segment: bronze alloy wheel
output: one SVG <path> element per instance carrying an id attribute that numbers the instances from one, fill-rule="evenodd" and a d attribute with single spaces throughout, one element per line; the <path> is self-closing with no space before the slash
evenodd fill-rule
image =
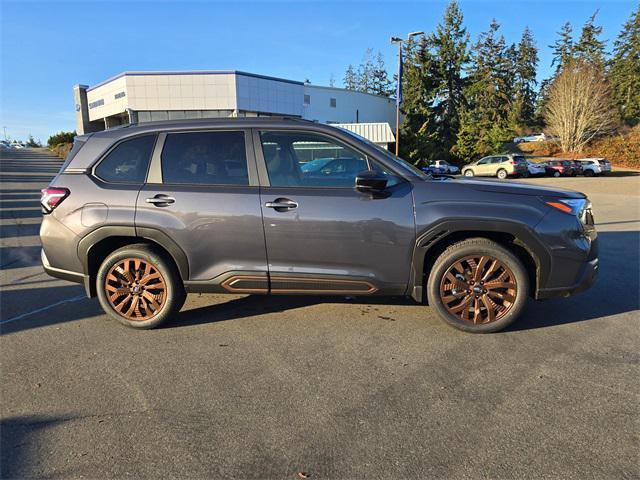
<path id="1" fill-rule="evenodd" d="M 464 257 L 454 262 L 446 271 L 442 278 L 439 289 L 441 301 L 449 313 L 465 322 L 473 324 L 487 324 L 499 320 L 507 314 L 516 300 L 517 292 L 517 282 L 513 273 L 502 261 L 487 255 L 476 255 Z"/>
<path id="2" fill-rule="evenodd" d="M 167 299 L 167 289 L 165 280 L 159 270 L 153 265 L 147 261 L 139 258 L 127 258 L 117 262 L 109 271 L 106 276 L 104 288 L 109 302 L 114 311 L 126 319 L 134 321 L 144 321 L 153 317 L 161 311 Z"/>

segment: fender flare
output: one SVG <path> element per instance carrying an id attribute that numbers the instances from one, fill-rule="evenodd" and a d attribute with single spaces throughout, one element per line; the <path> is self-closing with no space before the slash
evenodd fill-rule
<path id="1" fill-rule="evenodd" d="M 549 275 L 551 266 L 551 254 L 533 231 L 527 225 L 517 222 L 499 219 L 458 218 L 444 220 L 435 224 L 429 225 L 417 238 L 414 248 L 411 272 L 410 295 L 419 302 L 423 297 L 423 277 L 426 272 L 424 270 L 426 257 L 433 247 L 453 234 L 468 232 L 474 232 L 474 235 L 482 236 L 480 232 L 486 232 L 508 234 L 515 238 L 515 244 L 524 248 L 534 260 L 536 267 L 536 282 L 537 288 L 545 284 Z"/>
<path id="2" fill-rule="evenodd" d="M 83 267 L 83 273 L 89 276 L 89 252 L 97 243 L 110 237 L 121 237 L 142 238 L 150 240 L 158 244 L 170 254 L 176 265 L 182 278 L 185 280 L 189 279 L 189 266 L 188 259 L 185 253 L 174 240 L 161 230 L 146 227 L 112 226 L 102 226 L 92 231 L 79 241 L 77 251 L 78 257 Z"/>

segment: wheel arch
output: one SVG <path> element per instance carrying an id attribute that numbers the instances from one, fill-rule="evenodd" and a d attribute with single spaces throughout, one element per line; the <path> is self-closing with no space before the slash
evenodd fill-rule
<path id="1" fill-rule="evenodd" d="M 529 276 L 531 290 L 530 294 L 534 296 L 540 286 L 544 284 L 549 273 L 550 265 L 550 255 L 542 244 L 526 226 L 515 222 L 470 219 L 466 220 L 445 221 L 418 236 L 415 247 L 412 266 L 412 282 L 409 293 L 416 301 L 423 302 L 426 298 L 424 286 L 426 278 L 439 255 L 449 246 L 463 240 L 477 237 L 492 240 L 506 248 L 516 255 L 523 263 Z"/>
<path id="2" fill-rule="evenodd" d="M 78 256 L 82 264 L 85 277 L 85 288 L 87 295 L 92 297 L 96 296 L 95 285 L 95 280 L 98 269 L 103 260 L 112 252 L 127 245 L 142 243 L 149 245 L 174 263 L 183 281 L 189 279 L 189 266 L 187 257 L 183 250 L 169 237 L 164 232 L 151 228 L 139 228 L 119 226 L 103 226 L 91 232 L 78 243 Z"/>

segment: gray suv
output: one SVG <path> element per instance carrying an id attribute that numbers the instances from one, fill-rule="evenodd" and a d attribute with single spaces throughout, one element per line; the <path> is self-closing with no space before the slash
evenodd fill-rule
<path id="1" fill-rule="evenodd" d="M 199 120 L 133 125 L 78 137 L 60 172 L 42 193 L 42 261 L 46 272 L 55 277 L 83 283 L 88 296 L 97 296 L 107 314 L 134 328 L 152 328 L 176 316 L 189 292 L 224 292 L 238 294 L 371 295 L 408 296 L 431 305 L 448 324 L 469 332 L 494 332 L 516 320 L 530 296 L 537 299 L 569 295 L 590 287 L 598 271 L 596 232 L 589 202 L 582 193 L 488 180 L 433 178 L 376 145 L 345 130 L 297 119 L 275 118 Z"/>

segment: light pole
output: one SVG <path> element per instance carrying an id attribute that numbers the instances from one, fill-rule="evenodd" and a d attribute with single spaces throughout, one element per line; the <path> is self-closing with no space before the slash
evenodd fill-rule
<path id="1" fill-rule="evenodd" d="M 396 142 L 395 153 L 397 157 L 399 154 L 399 144 L 400 136 L 399 138 L 400 118 L 400 106 L 402 99 L 402 65 L 403 61 L 402 56 L 402 48 L 403 44 L 409 42 L 411 38 L 419 35 L 423 35 L 424 31 L 415 31 L 407 34 L 406 41 L 399 37 L 391 37 L 390 42 L 398 45 L 398 63 L 397 78 L 396 101 Z"/>

